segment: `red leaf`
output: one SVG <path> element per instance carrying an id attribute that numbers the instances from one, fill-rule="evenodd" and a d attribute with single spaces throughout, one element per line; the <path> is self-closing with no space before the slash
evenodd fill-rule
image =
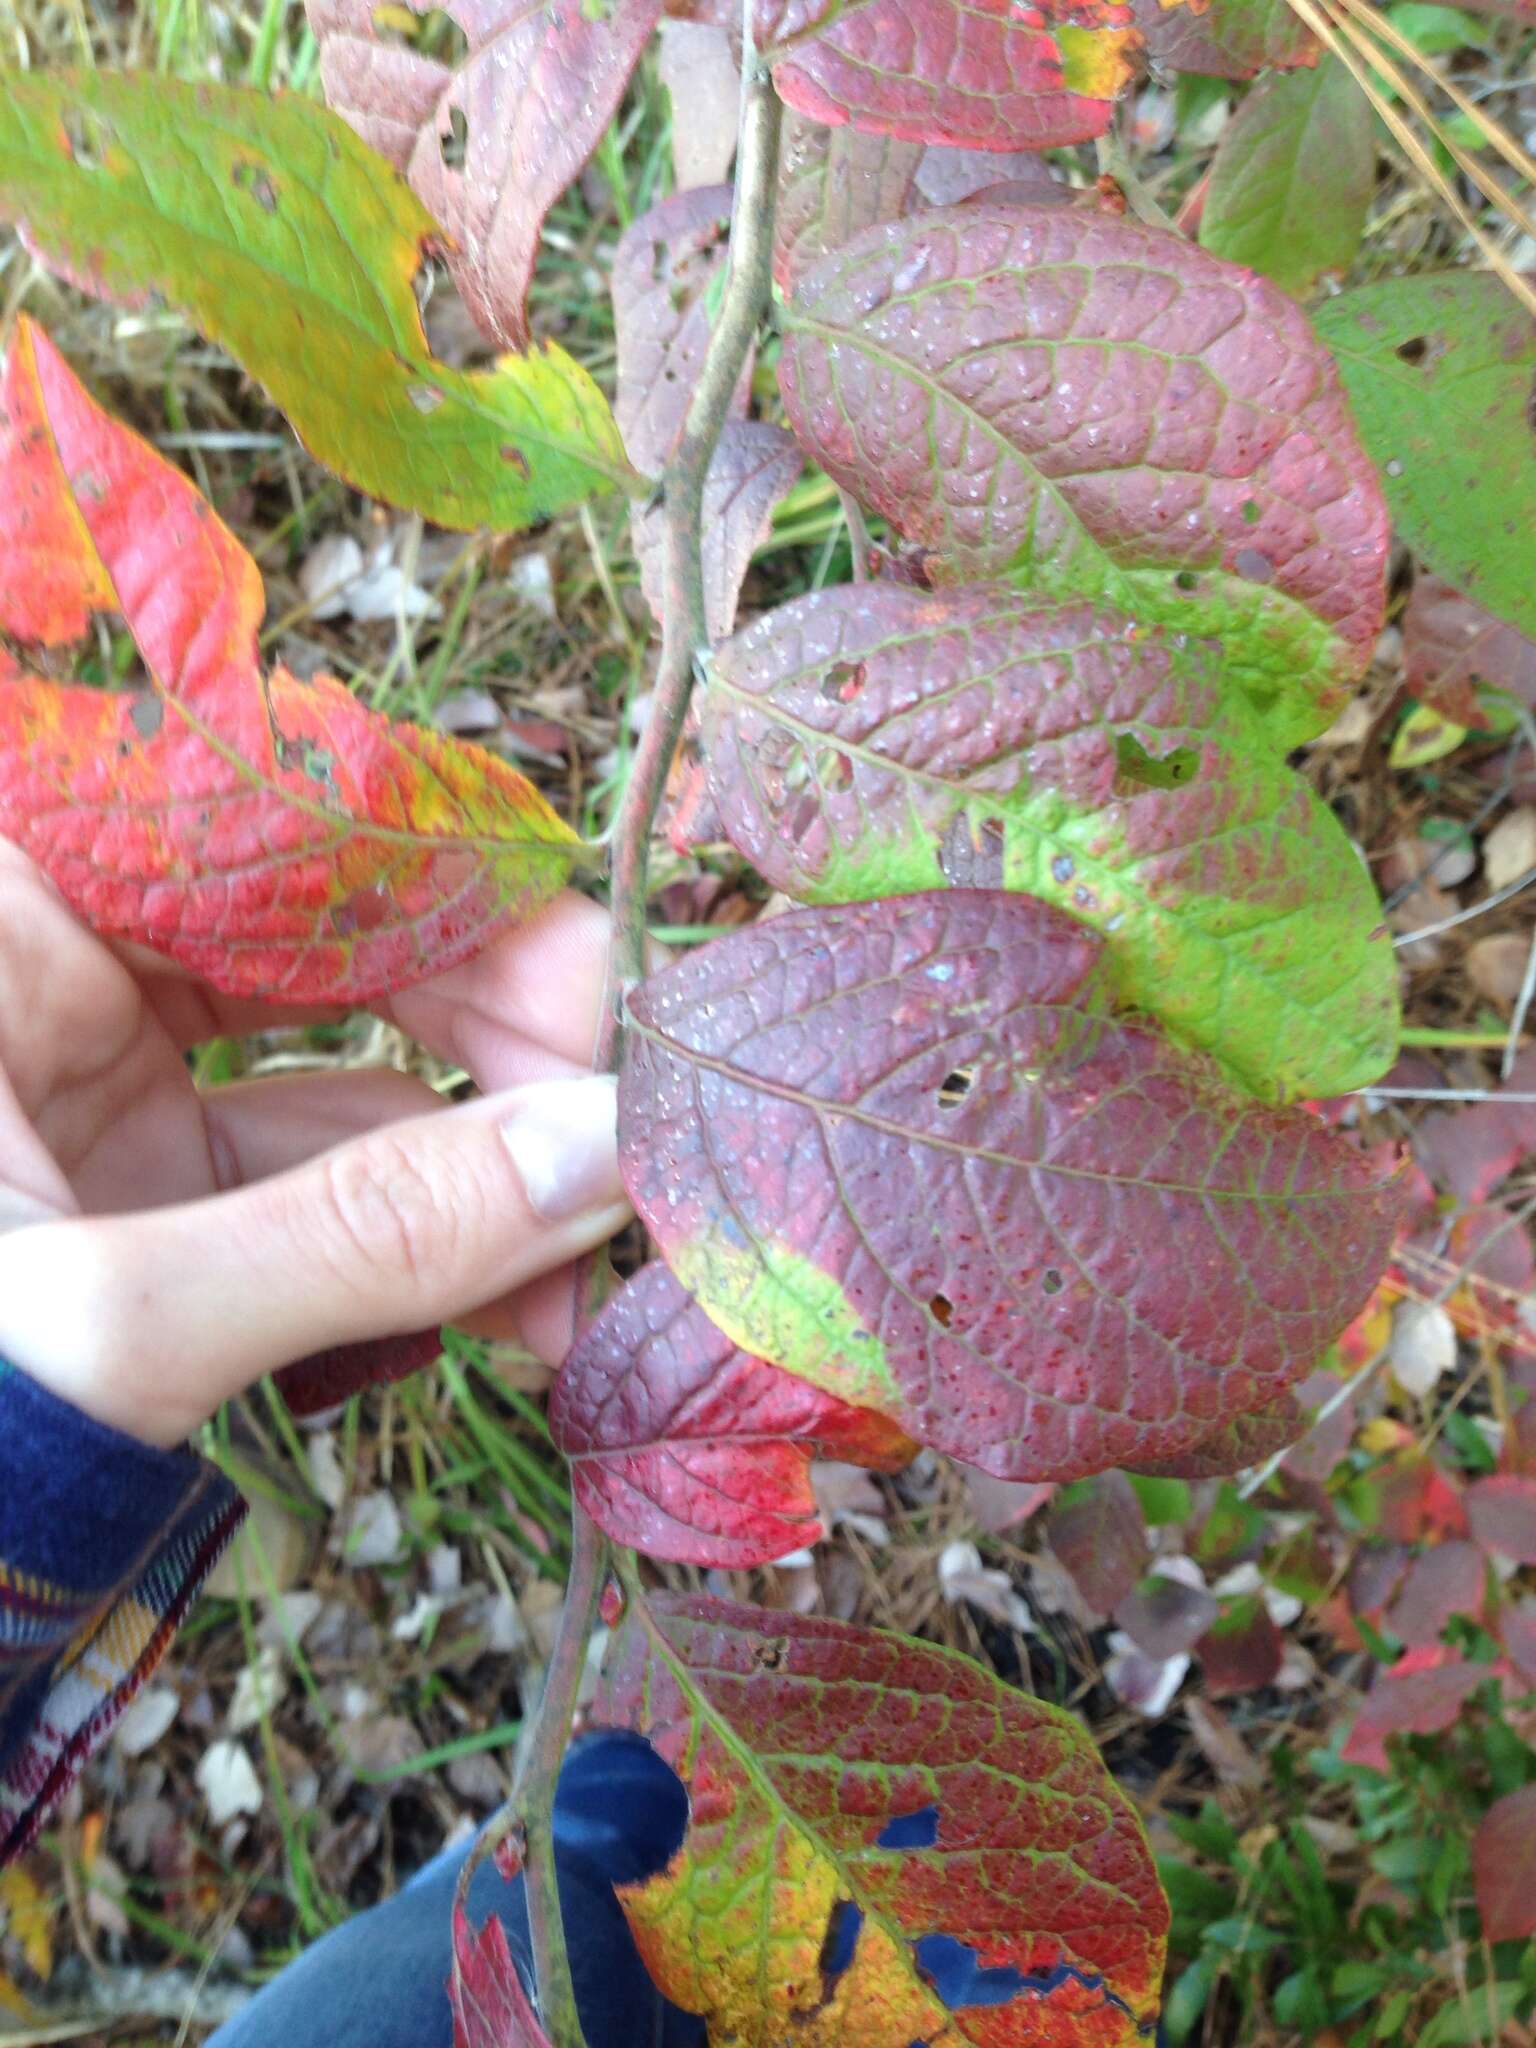
<path id="1" fill-rule="evenodd" d="M 1147 1657 L 1161 1664 L 1191 1653 L 1200 1639 L 1207 1635 L 1220 1614 L 1217 1601 L 1204 1589 L 1167 1576 L 1155 1575 L 1145 1580 L 1115 1607 L 1113 1619 Z"/>
<path id="2" fill-rule="evenodd" d="M 1270 1408 L 1237 1417 L 1174 1458 L 1150 1462 L 1138 1460 L 1131 1469 L 1146 1476 L 1198 1480 L 1230 1476 L 1262 1463 L 1296 1438 L 1304 1423 L 1295 1396 L 1288 1393 Z"/>
<path id="3" fill-rule="evenodd" d="M 791 424 L 812 457 L 910 540 L 928 549 L 931 579 L 948 584 L 1002 575 L 1042 597 L 1099 598 L 1134 617 L 1222 638 L 1229 668 L 1289 744 L 1322 729 L 1369 660 L 1382 620 L 1388 527 L 1384 502 L 1351 423 L 1331 361 L 1300 308 L 1275 286 L 1159 229 L 1073 207 L 968 205 L 870 229 L 813 268 L 786 309 L 780 381 Z"/>
<path id="4" fill-rule="evenodd" d="M 1048 0 L 1028 11 L 1008 0 L 767 0 L 759 11 L 759 46 L 768 45 L 777 89 L 787 105 L 821 123 L 842 124 L 911 141 L 977 146 L 1003 151 L 1063 146 L 1103 134 L 1113 101 L 1131 78 L 1140 38 L 1131 28 L 1131 8 L 1108 0 Z M 796 38 L 792 51 L 776 56 L 771 46 Z"/>
<path id="5" fill-rule="evenodd" d="M 1507 691 L 1528 705 L 1536 701 L 1536 642 L 1456 592 L 1450 584 L 1426 571 L 1419 572 L 1401 619 L 1406 683 L 1414 696 L 1447 718 L 1468 727 L 1481 728 L 1491 723 L 1474 687 L 1479 680 Z"/>
<path id="6" fill-rule="evenodd" d="M 551 1395 L 549 1421 L 556 1444 L 569 1459 L 580 1503 L 610 1537 L 658 1558 L 735 1569 L 770 1561 L 824 1534 L 810 1482 L 811 1459 L 817 1455 L 894 1472 L 909 1463 L 918 1447 L 883 1417 L 845 1404 L 736 1347 L 714 1326 L 663 1265 L 654 1262 L 630 1280 L 582 1335 L 563 1367 Z"/>
<path id="7" fill-rule="evenodd" d="M 1304 1111 L 1266 1108 L 1222 1087 L 1209 1065 L 1107 1009 L 1096 937 L 1029 897 L 960 890 L 780 916 L 712 943 L 653 978 L 633 996 L 620 1091 L 621 1163 L 632 1197 L 677 1275 L 734 1340 L 858 1405 L 882 1409 L 916 1437 L 1001 1477 L 1062 1479 L 1186 1450 L 1236 1415 L 1271 1405 L 1364 1301 L 1385 1259 L 1401 1202 L 1398 1188 Z"/>
<path id="8" fill-rule="evenodd" d="M 1400 1666 L 1378 1673 L 1341 1752 L 1344 1761 L 1388 1769 L 1386 1738 L 1397 1734 L 1428 1734 L 1441 1732 L 1453 1725 L 1470 1695 L 1494 1674 L 1491 1667 L 1451 1659 L 1426 1668 L 1404 1659 Z"/>
<path id="9" fill-rule="evenodd" d="M 460 1905 L 455 1902 L 453 1925 L 454 1965 L 448 1988 L 454 2019 L 454 2048 L 550 2048 L 549 2040 L 523 1988 L 513 1960 L 502 1920 L 493 1912 L 477 1935 Z"/>
<path id="10" fill-rule="evenodd" d="M 1436 1537 L 1464 1537 L 1467 1533 L 1467 1519 L 1462 1494 L 1457 1484 L 1428 1456 L 1414 1450 L 1379 1468 L 1368 1481 L 1375 1503 L 1369 1522 L 1380 1534 L 1408 1544 Z"/>
<path id="11" fill-rule="evenodd" d="M 1536 1783 L 1528 1783 L 1496 1800 L 1483 1817 L 1473 1841 L 1471 1855 L 1475 1892 L 1485 1938 L 1490 1942 L 1536 1938 Z"/>
<path id="12" fill-rule="evenodd" d="M 1261 1595 L 1254 1594 L 1232 1601 L 1220 1618 L 1195 1647 L 1207 1693 L 1216 1698 L 1257 1690 L 1271 1683 L 1279 1673 L 1284 1656 L 1284 1641 Z"/>
<path id="13" fill-rule="evenodd" d="M 616 1636 L 595 1714 L 645 1734 L 689 1784 L 691 1825 L 672 1866 L 620 1895 L 653 1978 L 673 2002 L 706 2015 L 721 2041 L 807 2040 L 806 2014 L 815 2011 L 815 2038 L 832 2042 L 880 2041 L 1049 2042 L 1069 2048 L 1128 2048 L 1154 2026 L 1168 1916 L 1141 1826 L 1075 1721 L 948 1650 L 882 1632 L 702 1599 L 651 1598 L 648 1613 L 632 1607 Z M 982 1970 L 1018 1973 L 998 2004 L 960 2000 L 952 2013 L 930 1987 L 934 1976 L 965 1955 Z"/>
<path id="14" fill-rule="evenodd" d="M 1410 1648 L 1437 1645 L 1449 1621 L 1457 1615 L 1478 1616 L 1484 1602 L 1486 1562 L 1474 1543 L 1453 1540 L 1436 1545 L 1414 1559 L 1402 1581 L 1385 1619 L 1387 1628 Z"/>
<path id="15" fill-rule="evenodd" d="M 1517 1474 L 1500 1474 L 1475 1479 L 1466 1490 L 1465 1508 L 1473 1539 L 1485 1549 L 1499 1553 L 1525 1565 L 1536 1564 L 1536 1478 Z"/>
<path id="16" fill-rule="evenodd" d="M 619 239 L 610 282 L 617 355 L 615 411 L 632 463 L 645 474 L 659 474 L 674 451 L 700 371 L 711 331 L 710 290 L 725 268 L 732 188 L 718 185 L 677 194 L 642 214 Z M 735 395 L 733 413 L 745 415 L 750 391 L 750 367 Z"/>
<path id="17" fill-rule="evenodd" d="M 1415 1132 L 1415 1155 L 1432 1178 L 1471 1204 L 1483 1204 L 1500 1182 L 1536 1150 L 1536 1103 L 1500 1100 L 1498 1092 L 1489 1100 L 1454 1111 L 1434 1111 L 1422 1118 Z M 1529 1048 L 1517 1057 L 1505 1088 L 1514 1095 L 1529 1094 L 1536 1089 L 1536 1049 Z"/>
<path id="18" fill-rule="evenodd" d="M 799 276 L 821 257 L 872 224 L 897 219 L 918 204 L 917 175 L 925 154 L 924 145 L 791 116 L 786 125 L 775 226 L 774 276 L 785 290 L 792 289 Z"/>
<path id="19" fill-rule="evenodd" d="M 436 1327 L 411 1334 L 338 1346 L 306 1357 L 280 1371 L 275 1377 L 291 1414 L 300 1419 L 341 1404 L 371 1384 L 393 1384 L 434 1364 L 442 1350 L 442 1331 Z"/>
<path id="20" fill-rule="evenodd" d="M 1057 1499 L 1046 1521 L 1047 1538 L 1056 1557 L 1071 1575 L 1088 1606 L 1100 1615 L 1107 1615 L 1134 1589 L 1147 1564 L 1146 1528 L 1139 1498 L 1124 1473 L 1111 1470 L 1083 1483 L 1068 1500 Z"/>
<path id="21" fill-rule="evenodd" d="M 661 0 L 610 0 L 596 8 L 581 0 L 446 0 L 445 10 L 468 38 L 468 54 L 457 71 L 385 36 L 373 0 L 308 0 L 309 19 L 318 41 L 326 101 L 406 175 L 419 198 L 449 235 L 448 264 L 470 311 L 489 338 L 516 350 L 529 346 L 526 301 L 546 215 L 588 160 L 612 118 L 661 12 Z"/>
<path id="22" fill-rule="evenodd" d="M 0 831 L 25 848 L 97 930 L 144 942 L 229 993 L 359 1001 L 439 972 L 478 951 L 503 924 L 543 902 L 567 877 L 581 845 L 522 776 L 482 749 L 372 714 L 328 676 L 303 686 L 281 669 L 263 679 L 255 640 L 265 601 L 255 564 L 181 474 L 93 404 L 40 331 L 21 322 L 0 384 L 0 478 L 10 552 L 0 551 L 0 630 L 53 646 L 77 634 L 88 611 L 119 610 L 137 642 L 153 687 L 133 693 L 59 687 L 0 664 Z M 52 574 L 34 581 L 27 564 L 51 554 Z"/>
<path id="23" fill-rule="evenodd" d="M 1315 37 L 1286 0 L 1131 0 L 1133 19 L 1145 35 L 1147 55 L 1166 69 L 1237 79 L 1249 78 L 1262 68 L 1292 69 L 1316 63 L 1319 49 Z"/>
<path id="24" fill-rule="evenodd" d="M 1305 1421 L 1291 1433 L 1295 1443 L 1285 1459 L 1285 1470 L 1295 1478 L 1326 1483 L 1347 1452 L 1355 1431 L 1356 1413 L 1354 1396 L 1338 1401 L 1342 1384 L 1337 1374 L 1322 1369 L 1308 1376 L 1295 1393 L 1296 1404 L 1305 1414 Z M 1320 1419 L 1329 1402 L 1338 1402 L 1324 1419 Z"/>

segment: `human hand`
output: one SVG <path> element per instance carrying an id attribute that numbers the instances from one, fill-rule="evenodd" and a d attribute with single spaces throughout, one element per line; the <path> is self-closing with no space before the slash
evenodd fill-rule
<path id="1" fill-rule="evenodd" d="M 569 894 L 466 965 L 375 1008 L 438 1056 L 463 1066 L 486 1094 L 449 1107 L 421 1080 L 386 1069 L 297 1074 L 197 1092 L 182 1055 L 198 1042 L 324 1015 L 222 999 L 137 949 L 110 947 L 85 930 L 27 858 L 0 841 L 0 1354 L 96 1419 L 157 1445 L 173 1445 L 255 1379 L 317 1349 L 453 1320 L 521 1339 L 548 1363 L 559 1359 L 571 1335 L 570 1260 L 610 1237 L 629 1216 L 615 1164 L 613 1083 L 586 1073 L 602 996 L 608 919 L 596 906 Z"/>

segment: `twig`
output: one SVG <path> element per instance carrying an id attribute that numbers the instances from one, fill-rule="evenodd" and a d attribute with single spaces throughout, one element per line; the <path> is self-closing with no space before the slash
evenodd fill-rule
<path id="1" fill-rule="evenodd" d="M 1526 965 L 1501 1058 L 1501 1079 L 1506 1082 L 1510 1079 L 1517 1058 L 1527 1016 L 1536 993 L 1536 934 L 1533 934 Z"/>
<path id="2" fill-rule="evenodd" d="M 1481 901 L 1431 924 L 1395 938 L 1394 946 L 1399 949 L 1426 938 L 1435 936 L 1469 921 L 1507 902 L 1536 882 L 1536 867 L 1532 867 Z"/>
<path id="3" fill-rule="evenodd" d="M 559 1897 L 553 1833 L 553 1809 L 560 1767 L 568 1742 L 604 1576 L 607 1542 L 579 1505 L 573 1509 L 572 1561 L 565 1603 L 550 1659 L 537 1719 L 511 1806 L 520 1815 L 524 1833 L 526 1897 L 538 2011 L 553 2048 L 585 2048 L 574 1992 Z"/>

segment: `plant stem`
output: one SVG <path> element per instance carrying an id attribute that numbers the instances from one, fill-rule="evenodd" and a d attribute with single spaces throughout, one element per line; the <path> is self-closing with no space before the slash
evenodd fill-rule
<path id="1" fill-rule="evenodd" d="M 579 1505 L 573 1511 L 572 1562 L 565 1603 L 549 1662 L 538 1716 L 512 1803 L 523 1823 L 526 1897 L 538 2012 L 553 2048 L 586 2048 L 574 1994 L 559 1897 L 553 1835 L 553 1807 L 561 1763 L 566 1749 L 604 1576 L 607 1543 Z"/>
<path id="2" fill-rule="evenodd" d="M 730 268 L 722 302 L 677 448 L 663 478 L 665 549 L 662 648 L 647 722 L 640 740 L 615 835 L 613 858 L 613 980 L 599 1063 L 611 1064 L 617 1052 L 623 994 L 644 977 L 648 854 L 652 828 L 687 713 L 698 665 L 707 652 L 708 640 L 701 554 L 704 490 L 709 466 L 757 329 L 770 300 L 774 201 L 777 181 L 781 108 L 768 74 L 748 51 L 744 58 L 743 112 L 730 240 Z"/>

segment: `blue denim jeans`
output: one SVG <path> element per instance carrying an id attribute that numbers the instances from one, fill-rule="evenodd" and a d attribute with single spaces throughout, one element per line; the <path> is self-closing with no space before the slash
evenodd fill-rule
<path id="1" fill-rule="evenodd" d="M 561 1774 L 554 1815 L 557 1870 L 577 2001 L 589 2048 L 704 2048 L 704 2023 L 669 2006 L 656 1992 L 632 1942 L 612 1885 L 648 1877 L 665 1866 L 683 1839 L 688 1805 L 681 1782 L 640 1737 L 605 1731 L 574 1744 Z M 447 1987 L 451 1965 L 451 1913 L 455 1889 L 468 1849 L 464 1844 L 422 1868 L 397 1895 L 323 1937 L 256 1995 L 250 2004 L 212 2037 L 206 2048 L 453 2048 Z M 493 1913 L 500 1915 L 526 1981 L 529 1949 L 522 1878 L 507 1882 L 488 1861 L 471 1880 L 468 1909 L 477 1928 Z"/>

